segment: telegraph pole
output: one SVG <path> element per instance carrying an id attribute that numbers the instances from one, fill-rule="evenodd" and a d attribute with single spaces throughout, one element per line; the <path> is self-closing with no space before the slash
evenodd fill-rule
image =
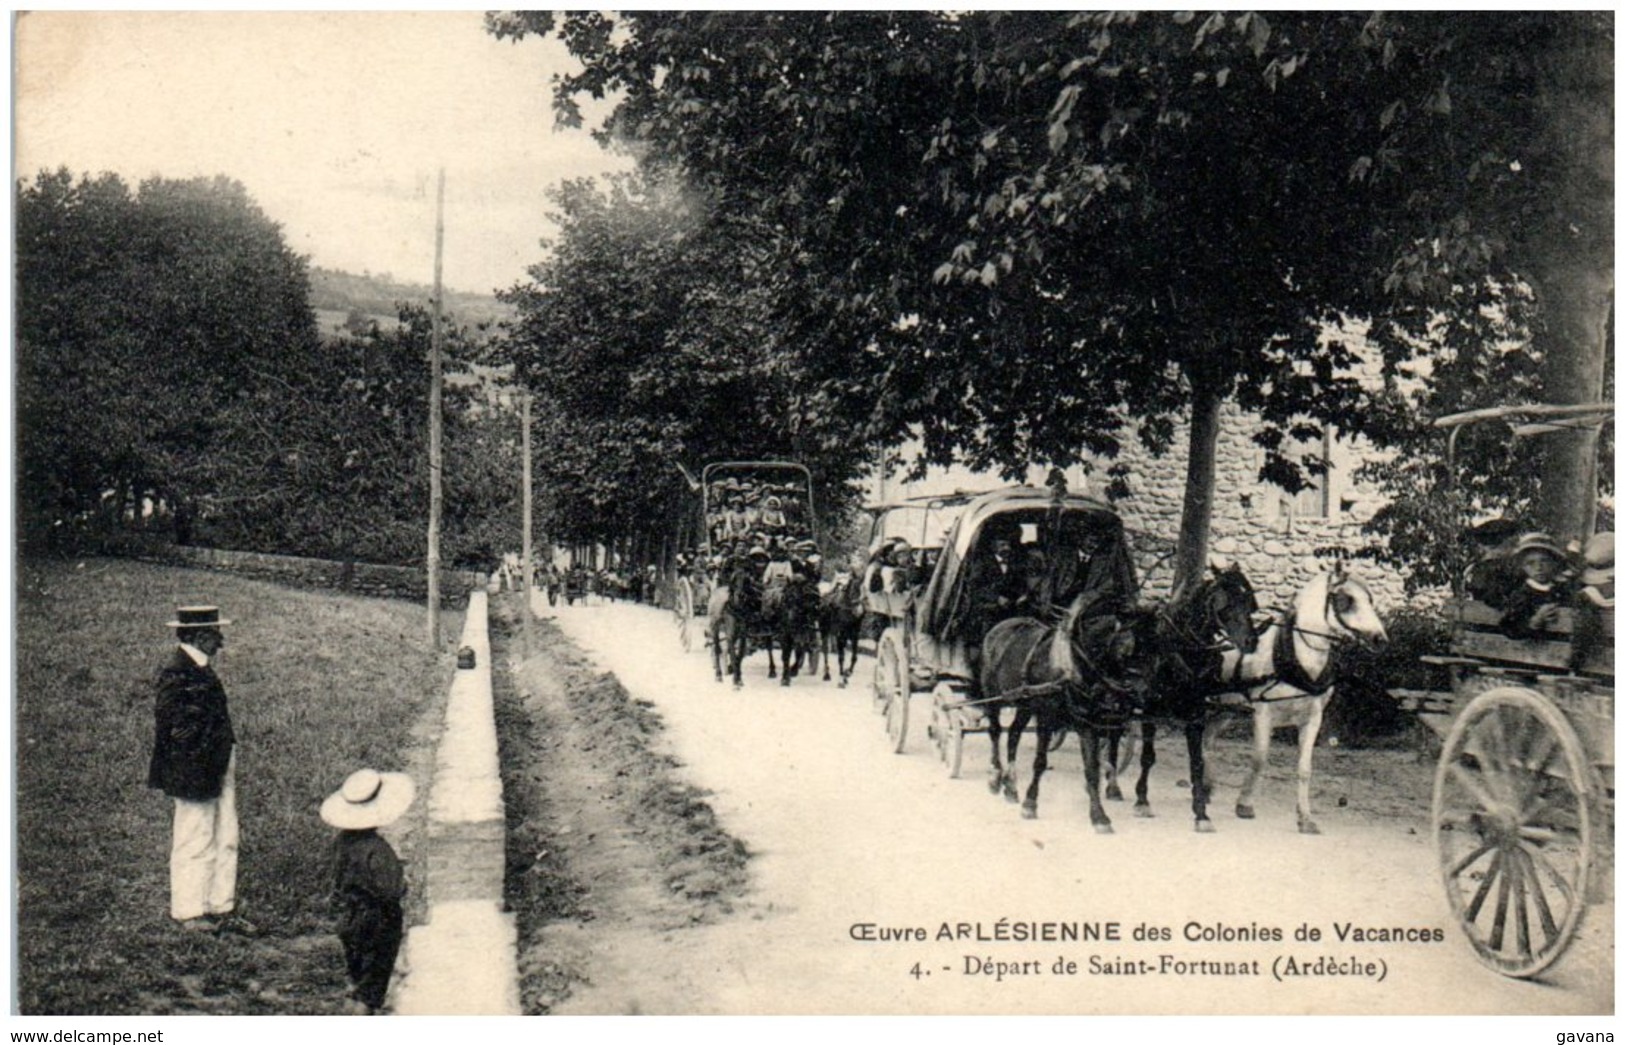
<path id="1" fill-rule="evenodd" d="M 533 585 L 532 540 L 533 508 L 531 418 L 532 396 L 528 390 L 521 394 L 522 426 L 522 578 L 521 589 L 523 593 L 524 619 L 528 622 L 531 609 L 531 594 Z"/>
<path id="2" fill-rule="evenodd" d="M 429 472 L 430 494 L 426 572 L 427 576 L 427 637 L 431 650 L 438 651 L 440 644 L 439 612 L 440 606 L 440 531 L 442 508 L 442 297 L 442 264 L 444 229 L 443 219 L 445 176 L 443 166 L 439 172 L 437 184 L 433 303 L 430 355 L 429 422 Z"/>

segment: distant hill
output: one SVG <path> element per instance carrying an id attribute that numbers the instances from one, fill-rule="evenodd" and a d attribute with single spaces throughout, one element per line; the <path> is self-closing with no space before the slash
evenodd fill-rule
<path id="1" fill-rule="evenodd" d="M 398 321 L 398 303 L 407 302 L 429 306 L 434 290 L 430 285 L 401 283 L 370 274 L 360 275 L 313 266 L 310 272 L 311 302 L 323 333 L 330 334 L 342 329 L 353 310 L 385 327 Z M 472 327 L 513 318 L 514 310 L 491 295 L 446 290 L 444 300 L 445 314 L 455 323 Z"/>

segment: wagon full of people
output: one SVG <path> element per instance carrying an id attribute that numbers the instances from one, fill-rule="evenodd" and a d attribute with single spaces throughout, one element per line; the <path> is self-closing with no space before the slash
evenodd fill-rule
<path id="1" fill-rule="evenodd" d="M 1425 657 L 1450 673 L 1449 692 L 1395 694 L 1421 704 L 1422 718 L 1443 737 L 1433 791 L 1432 825 L 1441 876 L 1451 910 L 1481 963 L 1505 975 L 1530 978 L 1547 969 L 1566 952 L 1590 903 L 1606 895 L 1611 878 L 1614 734 L 1613 532 L 1607 530 L 1563 539 L 1506 518 L 1492 518 L 1469 527 L 1468 536 L 1481 550 L 1460 584 L 1462 596 L 1450 604 L 1452 635 L 1448 655 Z M 1451 447 L 1465 426 L 1506 420 L 1535 435 L 1552 423 L 1600 425 L 1612 416 L 1612 403 L 1589 406 L 1490 408 L 1438 419 L 1434 424 L 1452 431 Z"/>
<path id="2" fill-rule="evenodd" d="M 700 476 L 703 545 L 680 556 L 676 606 L 681 634 L 692 637 L 693 623 L 704 612 L 706 637 L 718 681 L 731 676 L 736 687 L 742 686 L 742 662 L 756 648 L 768 652 L 769 674 L 787 686 L 798 673 L 816 671 L 819 652 L 819 592 L 822 570 L 812 478 L 806 466 L 789 461 L 727 461 L 708 464 Z"/>

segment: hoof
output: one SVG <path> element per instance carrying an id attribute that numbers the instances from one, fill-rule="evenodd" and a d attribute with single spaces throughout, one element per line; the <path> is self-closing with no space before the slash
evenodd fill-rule
<path id="1" fill-rule="evenodd" d="M 1021 815 L 1023 819 L 1037 819 L 1038 815 L 1036 807 L 1031 805 L 1023 804 L 1021 811 Z"/>
<path id="2" fill-rule="evenodd" d="M 1207 819 L 1198 819 L 1195 824 L 1196 833 L 1215 833 L 1215 828 L 1211 820 Z"/>
<path id="3" fill-rule="evenodd" d="M 1102 835 L 1109 835 L 1114 834 L 1114 830 L 1113 825 L 1108 821 L 1103 823 L 1095 823 L 1092 825 L 1095 833 Z"/>
<path id="4" fill-rule="evenodd" d="M 1123 801 L 1123 795 L 1120 787 L 1115 784 L 1110 784 L 1105 791 L 1105 799 L 1113 801 Z"/>
<path id="5" fill-rule="evenodd" d="M 1138 818 L 1147 819 L 1154 818 L 1155 814 L 1149 804 L 1136 804 L 1133 810 L 1134 816 Z"/>
<path id="6" fill-rule="evenodd" d="M 995 774 L 989 778 L 988 785 L 988 790 L 993 794 L 998 794 L 1001 792 L 1002 780 L 1002 776 Z"/>
<path id="7" fill-rule="evenodd" d="M 1298 820 L 1298 829 L 1299 833 L 1309 835 L 1319 835 L 1321 831 L 1317 824 L 1313 820 L 1303 819 Z"/>
<path id="8" fill-rule="evenodd" d="M 838 684 L 838 688 L 846 689 L 847 683 L 847 679 L 841 678 Z"/>
<path id="9" fill-rule="evenodd" d="M 1253 819 L 1255 816 L 1255 809 L 1250 805 L 1242 804 L 1238 804 L 1235 809 L 1236 816 L 1241 819 Z"/>
<path id="10" fill-rule="evenodd" d="M 1020 797 L 1015 789 L 1013 785 L 1013 781 L 1009 781 L 1002 789 L 1003 796 L 1008 802 L 1013 803 L 1020 801 Z"/>
<path id="11" fill-rule="evenodd" d="M 787 687 L 791 684 L 791 680 L 790 676 L 784 676 L 781 678 L 780 685 L 783 687 Z"/>

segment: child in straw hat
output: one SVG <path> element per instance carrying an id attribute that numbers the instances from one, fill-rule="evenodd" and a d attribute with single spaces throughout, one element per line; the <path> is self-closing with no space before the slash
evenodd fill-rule
<path id="1" fill-rule="evenodd" d="M 414 782 L 405 774 L 363 769 L 350 774 L 341 788 L 324 801 L 319 812 L 323 821 L 340 830 L 334 842 L 334 885 L 332 903 L 354 998 L 372 1015 L 382 1009 L 403 934 L 402 900 L 406 892 L 403 865 L 393 848 L 376 831 L 398 819 L 411 806 L 415 793 Z"/>

